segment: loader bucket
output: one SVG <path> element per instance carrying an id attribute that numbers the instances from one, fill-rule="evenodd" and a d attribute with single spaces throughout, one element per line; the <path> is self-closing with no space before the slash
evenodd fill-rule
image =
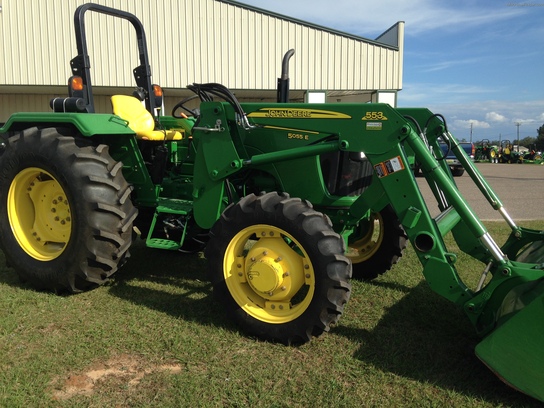
<path id="1" fill-rule="evenodd" d="M 544 401 L 544 281 L 540 283 L 530 291 L 531 302 L 503 322 L 477 345 L 475 351 L 479 359 L 485 364 L 504 382 L 514 388 L 540 401 Z"/>

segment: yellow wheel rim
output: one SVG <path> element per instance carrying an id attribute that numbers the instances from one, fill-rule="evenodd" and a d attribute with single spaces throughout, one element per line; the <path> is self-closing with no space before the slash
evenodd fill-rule
<path id="1" fill-rule="evenodd" d="M 371 258 L 378 250 L 382 244 L 384 237 L 383 219 L 380 213 L 373 213 L 369 220 L 369 224 L 368 229 L 363 237 L 352 243 L 348 247 L 347 255 L 353 263 L 361 263 Z"/>
<path id="2" fill-rule="evenodd" d="M 496 152 L 493 150 L 491 150 L 490 155 L 491 158 L 495 158 L 496 156 Z"/>
<path id="3" fill-rule="evenodd" d="M 7 212 L 12 231 L 19 245 L 29 256 L 41 261 L 55 260 L 64 250 L 71 237 L 71 209 L 65 193 L 59 182 L 50 173 L 39 168 L 32 167 L 19 172 L 14 178 L 9 189 L 7 203 Z"/>
<path id="4" fill-rule="evenodd" d="M 231 296 L 242 309 L 251 316 L 266 323 L 279 324 L 292 321 L 302 315 L 311 303 L 315 290 L 315 276 L 313 267 L 305 250 L 291 235 L 279 228 L 267 225 L 255 225 L 246 228 L 237 233 L 230 242 L 225 252 L 223 267 L 225 281 Z"/>

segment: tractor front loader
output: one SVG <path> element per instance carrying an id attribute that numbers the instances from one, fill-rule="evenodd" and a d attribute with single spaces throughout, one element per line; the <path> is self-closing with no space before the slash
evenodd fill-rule
<path id="1" fill-rule="evenodd" d="M 104 283 L 126 260 L 136 230 L 150 247 L 185 252 L 205 250 L 214 296 L 247 333 L 286 344 L 303 343 L 327 330 L 338 320 L 350 295 L 350 277 L 369 280 L 388 270 L 400 257 L 408 239 L 421 262 L 423 275 L 433 291 L 460 306 L 483 339 L 476 348 L 477 356 L 507 383 L 539 400 L 544 400 L 544 232 L 518 227 L 449 130 L 443 117 L 424 108 L 396 109 L 386 104 L 297 104 L 286 102 L 285 89 L 279 89 L 278 103 L 239 103 L 230 90 L 216 83 L 189 85 L 201 102 L 197 110 L 180 101 L 169 116 L 155 115 L 162 102 L 160 88 L 152 84 L 143 27 L 134 15 L 88 2 L 76 10 L 75 19 L 78 54 L 73 60 L 68 97 L 52 100 L 52 113 L 14 113 L 0 131 L 10 135 L 0 159 L 0 245 L 9 263 L 23 279 L 39 289 L 81 291 Z M 95 114 L 83 20 L 88 10 L 130 20 L 137 33 L 141 65 L 134 70 L 137 88 L 136 96 L 120 95 L 112 97 L 112 114 Z M 492 207 L 503 216 L 511 231 L 508 241 L 499 247 L 461 195 L 441 154 L 440 141 L 447 142 Z M 481 279 L 475 288 L 467 288 L 456 268 L 457 255 L 447 247 L 443 237 L 451 232 L 461 250 L 482 263 Z M 413 153 L 437 201 L 426 204 L 408 163 L 407 150 Z M 432 218 L 428 206 L 437 204 L 441 214 Z"/>

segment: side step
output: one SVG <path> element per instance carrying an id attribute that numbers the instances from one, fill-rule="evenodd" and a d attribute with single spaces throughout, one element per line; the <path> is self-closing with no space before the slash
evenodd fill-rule
<path id="1" fill-rule="evenodd" d="M 171 240 L 166 238 L 153 238 L 152 235 L 157 225 L 156 225 L 160 215 L 165 214 L 179 215 L 180 217 L 187 216 L 193 211 L 193 202 L 188 200 L 163 198 L 159 198 L 159 202 L 153 218 L 146 241 L 146 246 L 153 248 L 171 250 L 179 250 L 183 244 L 185 237 L 185 227 L 184 229 L 180 241 Z"/>

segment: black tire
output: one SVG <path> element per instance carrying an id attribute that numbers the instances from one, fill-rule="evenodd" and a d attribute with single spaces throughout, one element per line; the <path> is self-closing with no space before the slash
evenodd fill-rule
<path id="1" fill-rule="evenodd" d="M 452 175 L 455 177 L 459 177 L 463 175 L 465 171 L 463 168 L 453 168 L 452 171 Z"/>
<path id="2" fill-rule="evenodd" d="M 358 231 L 350 239 L 348 246 L 348 257 L 352 260 L 353 268 L 352 278 L 358 280 L 363 280 L 368 281 L 376 278 L 389 270 L 402 256 L 407 244 L 407 236 L 391 206 L 386 206 L 382 211 L 373 214 L 368 222 L 361 224 Z"/>
<path id="3" fill-rule="evenodd" d="M 302 344 L 330 329 L 330 325 L 337 322 L 350 295 L 351 264 L 344 254 L 345 247 L 342 238 L 332 230 L 332 225 L 328 217 L 314 210 L 309 202 L 273 192 L 261 196 L 249 195 L 227 208 L 212 228 L 206 252 L 214 296 L 245 332 L 267 341 L 280 342 L 284 344 Z"/>
<path id="4" fill-rule="evenodd" d="M 51 128 L 43 129 L 31 128 L 11 137 L 6 150 L 0 160 L 0 244 L 9 265 L 13 267 L 22 280 L 39 290 L 78 292 L 93 288 L 106 282 L 109 278 L 129 256 L 128 250 L 132 240 L 132 223 L 138 214 L 130 199 L 131 188 L 122 175 L 122 163 L 113 161 L 106 145 L 92 146 L 87 139 L 75 138 L 66 130 Z"/>

